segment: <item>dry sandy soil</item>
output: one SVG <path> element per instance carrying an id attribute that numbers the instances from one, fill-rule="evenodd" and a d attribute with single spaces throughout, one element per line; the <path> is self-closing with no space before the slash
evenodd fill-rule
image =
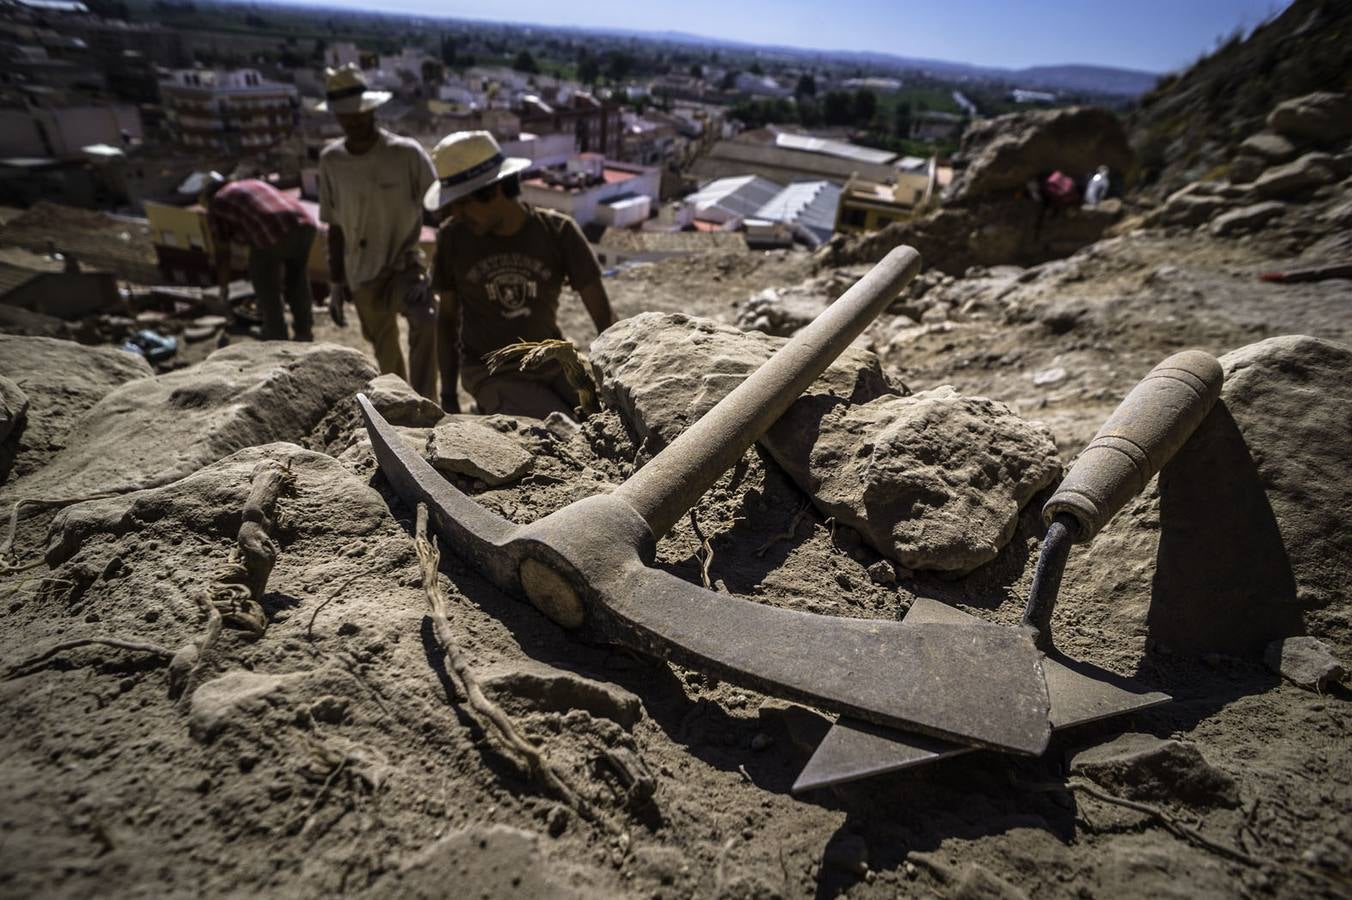
<path id="1" fill-rule="evenodd" d="M 0 656 L 8 666 L 61 640 L 98 633 L 178 647 L 204 627 L 194 598 L 229 551 L 253 463 L 263 457 L 291 460 L 297 485 L 281 502 L 280 556 L 263 603 L 271 623 L 260 640 L 225 631 L 207 677 L 226 675 L 237 702 L 212 718 L 204 703 L 170 700 L 165 659 L 106 647 L 81 647 L 0 683 L 0 895 L 11 897 L 323 896 L 948 897 L 1349 896 L 1352 873 L 1352 772 L 1346 690 L 1322 696 L 1280 682 L 1259 660 L 1150 653 L 1143 622 L 1111 611 L 1094 592 L 1109 583 L 1149 582 L 1153 558 L 1096 559 L 1095 578 L 1073 565 L 1062 591 L 1057 637 L 1064 651 L 1173 692 L 1174 704 L 1058 735 L 1038 760 L 983 753 L 795 798 L 788 790 L 830 719 L 664 662 L 578 641 L 444 551 L 441 570 L 456 639 L 523 729 L 578 789 L 592 821 L 554 799 L 459 701 L 430 631 L 411 534 L 412 516 L 378 474 L 351 409 L 338 409 L 304 443 L 246 449 L 169 488 L 89 504 L 108 528 L 86 528 L 71 556 L 1 580 Z M 1220 354 L 1275 334 L 1301 333 L 1352 344 L 1352 288 L 1346 280 L 1286 287 L 1257 282 L 1256 272 L 1289 264 L 1310 242 L 1284 243 L 1281 233 L 1222 243 L 1200 232 L 1135 231 L 1031 272 L 998 270 L 933 286 L 924 323 L 885 314 L 863 339 L 912 390 L 944 384 L 1005 401 L 1023 416 L 1048 423 L 1067 462 L 1136 380 L 1168 352 L 1192 345 Z M 1017 620 L 1041 537 L 1036 498 L 1000 558 L 960 580 L 902 573 L 897 584 L 874 584 L 866 569 L 881 557 L 845 529 L 833 532 L 771 460 L 755 449 L 704 498 L 694 513 L 714 552 L 709 574 L 716 588 L 766 603 L 836 615 L 897 619 L 918 596 L 942 599 L 996 622 Z M 523 523 L 624 480 L 636 453 L 616 414 L 607 411 L 564 440 L 522 421 L 512 430 L 537 456 L 531 476 L 500 489 L 462 483 L 486 506 Z M 811 276 L 806 255 L 750 255 L 672 261 L 627 271 L 607 282 L 619 316 L 672 310 L 730 321 L 750 294 Z M 1066 788 L 1069 757 L 1127 731 L 1183 740 L 1206 760 L 1165 776 L 1163 792 L 1136 810 Z M 698 584 L 699 544 L 688 518 L 660 545 L 658 565 Z M 70 530 L 71 511 L 26 519 L 16 537 L 25 558 Z M 581 345 L 594 336 L 576 298 L 565 298 L 564 331 Z M 1120 529 L 1149 536 L 1159 525 L 1138 505 Z M 1198 772 L 1230 785 L 1220 796 L 1183 790 Z M 362 347 L 356 328 L 322 325 L 317 337 Z M 524 675 L 541 667 L 557 687 L 542 691 Z M 1347 594 L 1334 612 L 1346 638 Z"/>

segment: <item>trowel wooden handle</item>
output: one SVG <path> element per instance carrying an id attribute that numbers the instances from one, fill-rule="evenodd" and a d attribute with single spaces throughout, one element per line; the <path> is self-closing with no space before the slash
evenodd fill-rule
<path id="1" fill-rule="evenodd" d="M 1043 508 L 1044 519 L 1050 524 L 1055 516 L 1065 514 L 1074 518 L 1079 525 L 1075 538 L 1076 543 L 1090 541 L 1127 501 L 1139 493 L 1192 434 L 1218 399 L 1223 382 L 1222 368 L 1216 358 L 1200 350 L 1187 350 L 1165 359 L 1134 387 L 1073 464 L 1064 481 Z"/>

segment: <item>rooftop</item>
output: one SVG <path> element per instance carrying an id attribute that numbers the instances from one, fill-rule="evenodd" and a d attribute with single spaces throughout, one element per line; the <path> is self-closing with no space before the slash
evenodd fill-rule
<path id="1" fill-rule="evenodd" d="M 112 216 L 104 213 L 44 202 L 40 202 L 0 227 L 0 247 L 20 247 L 43 254 L 53 245 L 60 250 L 74 254 L 81 264 L 109 271 L 124 279 L 144 283 L 160 282 L 149 225 L 144 219 Z"/>
<path id="2" fill-rule="evenodd" d="M 697 218 L 716 219 L 743 218 L 754 215 L 759 208 L 772 199 L 781 189 L 781 185 L 755 174 L 717 179 L 706 184 L 697 192 L 685 198 L 686 202 L 694 205 Z"/>
<path id="3" fill-rule="evenodd" d="M 886 151 L 869 148 L 842 141 L 799 134 L 780 132 L 775 139 L 775 145 L 782 148 L 822 154 L 861 162 L 877 164 L 887 164 L 896 159 L 897 154 Z"/>

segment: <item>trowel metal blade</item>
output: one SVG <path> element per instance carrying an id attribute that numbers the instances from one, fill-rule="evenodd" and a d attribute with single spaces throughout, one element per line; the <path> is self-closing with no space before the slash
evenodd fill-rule
<path id="1" fill-rule="evenodd" d="M 823 739 L 791 789 L 796 793 L 904 769 L 967 753 L 977 748 L 878 725 L 843 715 Z M 1050 719 L 1053 729 L 1065 728 L 1153 707 L 1171 700 L 1170 695 L 1148 690 L 1129 679 L 1091 665 L 1059 657 L 1045 657 L 1042 662 L 1050 699 Z M 901 624 L 920 625 L 972 623 L 980 620 L 960 610 L 923 597 L 916 601 Z"/>

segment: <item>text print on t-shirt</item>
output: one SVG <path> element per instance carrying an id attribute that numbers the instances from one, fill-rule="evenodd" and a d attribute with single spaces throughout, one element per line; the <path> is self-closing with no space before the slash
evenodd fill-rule
<path id="1" fill-rule="evenodd" d="M 490 301 L 498 304 L 502 318 L 512 319 L 531 315 L 530 305 L 539 296 L 539 286 L 551 279 L 552 273 L 547 264 L 537 258 L 518 253 L 502 253 L 487 256 L 475 263 L 466 275 L 470 283 L 482 283 L 486 294 Z"/>

